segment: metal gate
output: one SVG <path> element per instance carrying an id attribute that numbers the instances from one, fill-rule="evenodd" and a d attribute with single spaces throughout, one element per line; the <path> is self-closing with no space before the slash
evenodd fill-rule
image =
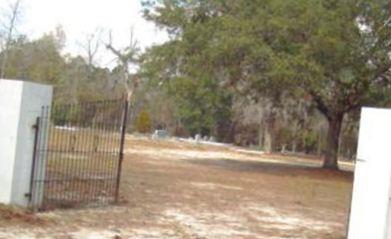
<path id="1" fill-rule="evenodd" d="M 112 203 L 118 201 L 122 163 L 129 103 L 124 100 L 113 100 L 109 101 L 92 102 L 62 105 L 54 105 L 50 107 L 43 107 L 41 116 L 37 120 L 35 127 L 36 131 L 34 154 L 31 177 L 31 192 L 29 196 L 31 207 L 36 210 L 46 210 L 56 208 L 65 208 L 85 206 L 93 206 Z"/>

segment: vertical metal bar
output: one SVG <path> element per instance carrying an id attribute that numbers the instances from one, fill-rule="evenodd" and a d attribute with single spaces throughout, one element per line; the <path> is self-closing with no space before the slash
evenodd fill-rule
<path id="1" fill-rule="evenodd" d="M 45 159 L 45 155 L 46 151 L 45 147 L 46 141 L 46 129 L 45 124 L 46 110 L 46 106 L 42 107 L 42 113 L 41 118 L 39 122 L 40 124 L 39 128 L 40 128 L 39 134 L 38 141 L 39 148 L 36 153 L 39 154 L 38 160 L 36 161 L 35 166 L 35 175 L 36 179 L 35 182 L 34 194 L 36 194 L 34 197 L 35 203 L 40 203 L 35 206 L 39 209 L 39 210 L 43 208 L 45 203 L 44 200 L 44 180 L 45 180 L 44 176 L 45 164 L 44 165 Z"/>
<path id="2" fill-rule="evenodd" d="M 50 196 L 49 189 L 50 187 L 49 182 L 50 174 L 49 170 L 50 164 L 50 159 L 51 153 L 49 147 L 50 149 L 49 143 L 50 145 L 50 113 L 49 113 L 51 110 L 50 106 L 45 106 L 43 110 L 44 111 L 43 116 L 41 120 L 42 124 L 41 123 L 42 139 L 41 148 L 42 152 L 40 160 L 40 168 L 41 172 L 40 177 L 42 183 L 41 184 L 41 192 L 43 192 L 42 201 L 42 207 L 45 208 L 45 204 L 50 201 L 49 194 Z"/>
<path id="3" fill-rule="evenodd" d="M 50 177 L 48 183 L 48 192 L 50 193 L 53 203 L 51 204 L 57 204 L 62 200 L 62 196 L 60 192 L 66 192 L 61 188 L 62 184 L 61 178 L 62 172 L 62 153 L 64 149 L 64 138 L 66 122 L 66 110 L 67 110 L 65 105 L 52 105 L 50 113 L 50 121 L 52 121 L 52 133 L 51 138 L 49 142 L 50 147 L 51 155 L 48 159 L 49 173 Z M 56 122 L 57 119 L 60 122 Z"/>
<path id="4" fill-rule="evenodd" d="M 34 198 L 36 205 L 36 209 L 39 210 L 43 208 L 44 202 L 43 195 L 39 194 L 42 193 L 42 185 L 43 183 L 41 173 L 42 175 L 42 169 L 41 165 L 43 162 L 45 151 L 44 153 L 45 132 L 44 132 L 45 112 L 46 106 L 43 106 L 42 109 L 40 123 L 39 129 L 40 128 L 38 140 L 39 147 L 37 150 L 37 154 L 40 156 L 37 156 L 37 160 L 35 164 L 35 173 L 36 181 L 34 190 L 34 194 L 35 194 Z"/>
<path id="5" fill-rule="evenodd" d="M 52 181 L 47 182 L 49 190 L 52 196 L 57 202 L 61 200 L 61 196 L 59 192 L 63 191 L 61 188 L 62 181 L 60 181 L 60 176 L 62 172 L 62 160 L 61 160 L 63 148 L 63 144 L 59 142 L 63 142 L 64 128 L 56 128 L 56 124 L 54 116 L 60 115 L 60 122 L 59 126 L 64 126 L 65 122 L 65 116 L 61 117 L 61 116 L 66 110 L 65 106 L 63 107 L 56 105 L 52 105 L 50 113 L 50 121 L 54 122 L 51 124 L 52 133 L 49 140 L 50 157 L 47 158 L 49 171 L 49 175 L 48 179 Z"/>
<path id="6" fill-rule="evenodd" d="M 111 118 L 113 110 L 115 109 L 116 103 L 115 101 L 109 101 L 106 106 L 105 111 L 102 116 L 103 121 L 102 122 L 104 126 L 103 129 L 101 136 L 102 136 L 102 155 L 101 155 L 103 163 L 102 173 L 101 188 L 102 188 L 101 195 L 103 199 L 104 197 L 103 203 L 107 203 L 109 198 L 110 182 L 110 157 L 108 153 L 110 149 L 110 135 L 111 123 L 112 125 L 113 121 Z"/>
<path id="7" fill-rule="evenodd" d="M 93 112 L 93 116 L 91 119 L 92 126 L 92 130 L 90 134 L 91 141 L 90 154 L 89 178 L 88 183 L 90 186 L 89 196 L 88 200 L 92 202 L 99 198 L 99 190 L 100 190 L 99 186 L 100 166 L 101 160 L 97 151 L 96 153 L 94 148 L 98 146 L 94 143 L 99 143 L 99 139 L 95 141 L 101 132 L 101 128 L 102 126 L 97 118 L 97 114 L 101 111 L 104 110 L 104 106 L 105 102 L 97 102 L 92 105 Z"/>
<path id="8" fill-rule="evenodd" d="M 124 146 L 125 142 L 126 130 L 128 115 L 129 105 L 129 101 L 127 97 L 124 103 L 123 116 L 123 118 L 121 128 L 121 135 L 120 146 L 119 159 L 117 173 L 116 187 L 115 194 L 115 202 L 118 203 L 119 199 L 119 191 L 120 181 L 122 170 L 122 165 L 124 157 Z"/>
<path id="9" fill-rule="evenodd" d="M 106 183 L 107 183 L 106 187 L 107 191 L 107 202 L 113 202 L 114 200 L 117 166 L 117 162 L 118 158 L 117 153 L 117 147 L 119 144 L 117 141 L 117 136 L 121 135 L 119 130 L 120 126 L 119 120 L 122 122 L 122 118 L 123 100 L 113 102 L 112 107 L 113 112 L 110 116 L 109 122 L 109 128 L 107 132 L 108 138 L 107 145 L 108 143 L 107 156 L 108 165 L 107 168 L 107 178 Z M 121 117 L 117 117 L 117 115 L 120 116 Z"/>
<path id="10" fill-rule="evenodd" d="M 120 131 L 119 131 L 122 120 L 123 100 L 117 101 L 113 104 L 114 113 L 110 116 L 112 117 L 110 121 L 111 122 L 108 142 L 109 146 L 108 155 L 107 153 L 109 167 L 108 178 L 108 202 L 113 203 L 115 200 L 115 190 L 117 170 L 118 163 L 117 163 L 119 156 L 117 156 L 117 148 L 119 145 L 116 138 L 120 135 Z"/>
<path id="11" fill-rule="evenodd" d="M 90 169 L 91 160 L 93 157 L 91 154 L 89 149 L 90 141 L 89 135 L 92 129 L 90 115 L 91 103 L 83 103 L 81 106 L 81 112 L 83 112 L 83 117 L 80 118 L 80 126 L 83 128 L 80 132 L 80 137 L 82 140 L 80 143 L 80 152 L 81 150 L 80 156 L 79 167 L 82 171 L 80 173 L 80 188 L 78 188 L 80 194 L 79 202 L 84 203 L 88 203 L 90 200 Z"/>
<path id="12" fill-rule="evenodd" d="M 75 195 L 74 200 L 77 204 L 81 204 L 83 201 L 82 196 L 83 198 L 83 188 L 84 182 L 83 175 L 83 170 L 87 170 L 84 167 L 84 161 L 82 151 L 82 140 L 84 115 L 81 113 L 84 112 L 83 104 L 79 104 L 75 105 L 77 117 L 75 117 L 75 124 L 76 130 L 75 128 L 73 157 L 75 162 L 72 166 L 74 171 L 74 187 Z"/>
<path id="13" fill-rule="evenodd" d="M 43 141 L 41 143 L 42 154 L 41 155 L 39 167 L 40 175 L 39 177 L 41 181 L 40 187 L 41 185 L 40 191 L 42 194 L 42 207 L 46 201 L 45 196 L 45 191 L 46 191 L 45 187 L 48 185 L 46 180 L 48 172 L 49 164 L 49 160 L 48 158 L 50 134 L 49 129 L 50 131 L 50 113 L 51 109 L 50 106 L 46 106 L 45 108 L 44 106 L 44 116 L 41 121 L 42 123 L 41 127 L 42 133 L 42 137 Z"/>
<path id="14" fill-rule="evenodd" d="M 88 177 L 89 171 L 89 153 L 88 148 L 89 146 L 88 141 L 89 143 L 88 133 L 91 129 L 90 130 L 89 120 L 88 122 L 84 119 L 83 118 L 81 125 L 80 134 L 79 136 L 81 140 L 80 141 L 80 157 L 83 162 L 82 165 L 83 170 L 82 171 L 81 177 L 83 181 L 82 186 L 80 190 L 81 196 L 81 201 L 84 202 L 88 202 L 89 194 L 90 190 L 89 183 L 89 175 Z M 80 109 L 84 112 L 88 112 L 88 108 L 86 104 L 82 104 L 82 108 Z"/>
<path id="15" fill-rule="evenodd" d="M 121 129 L 123 109 L 123 100 L 119 101 L 117 101 L 115 105 L 115 110 L 113 122 L 111 129 L 110 138 L 110 152 L 109 150 L 110 158 L 110 176 L 109 174 L 110 180 L 109 184 L 110 190 L 110 194 L 109 199 L 111 203 L 116 201 L 115 200 L 116 187 L 117 177 L 116 179 L 117 174 L 119 158 L 119 151 L 120 141 L 119 141 L 121 134 Z"/>
<path id="16" fill-rule="evenodd" d="M 96 165 L 97 168 L 96 173 L 97 177 L 95 181 L 97 187 L 97 191 L 94 198 L 96 200 L 99 198 L 104 198 L 103 192 L 105 188 L 104 187 L 104 181 L 105 163 L 104 150 L 106 145 L 105 144 L 104 138 L 103 138 L 106 126 L 105 121 L 105 119 L 107 116 L 108 109 L 110 108 L 110 101 L 105 101 L 100 105 L 101 109 L 100 110 L 101 112 L 97 114 L 98 118 L 101 118 L 101 120 L 97 122 L 98 126 L 96 135 L 94 135 L 98 141 L 98 145 L 100 144 L 101 149 L 100 154 L 98 149 L 97 153 L 98 153 Z M 101 203 L 101 201 L 98 202 Z"/>
<path id="17" fill-rule="evenodd" d="M 62 179 L 64 183 L 64 191 L 60 192 L 60 194 L 63 194 L 64 198 L 63 202 L 66 204 L 71 205 L 73 204 L 74 192 L 73 184 L 74 174 L 72 165 L 74 164 L 73 160 L 72 149 L 72 138 L 74 134 L 75 125 L 73 117 L 75 113 L 74 108 L 75 110 L 74 104 L 69 104 L 67 108 L 68 108 L 67 117 L 66 116 L 67 122 L 66 124 L 67 128 L 66 141 L 65 149 L 64 153 L 61 158 L 62 164 L 64 168 L 64 173 Z"/>
<path id="18" fill-rule="evenodd" d="M 30 181 L 30 186 L 29 191 L 26 195 L 28 198 L 30 204 L 32 202 L 32 198 L 34 182 L 34 177 L 36 161 L 37 156 L 38 138 L 39 131 L 40 127 L 39 128 L 40 121 L 40 117 L 37 117 L 36 122 L 33 126 L 35 133 L 34 138 L 33 155 L 31 168 Z"/>
<path id="19" fill-rule="evenodd" d="M 44 142 L 44 134 L 43 136 L 44 131 L 45 107 L 46 106 L 42 106 L 41 111 L 41 118 L 39 124 L 39 128 L 40 128 L 37 141 L 37 160 L 35 164 L 34 175 L 35 180 L 34 178 L 33 200 L 35 210 L 41 210 L 44 204 L 44 195 L 40 195 L 38 192 L 42 193 L 39 189 L 41 185 L 42 181 L 41 182 L 42 178 L 39 177 L 39 171 L 41 162 L 43 158 L 44 152 L 43 146 L 42 142 Z"/>
<path id="20" fill-rule="evenodd" d="M 117 101 L 115 106 L 116 108 L 114 124 L 112 126 L 111 139 L 110 160 L 110 202 L 114 202 L 115 200 L 116 179 L 118 167 L 119 155 L 119 150 L 121 131 L 122 118 L 121 117 L 117 117 L 117 115 L 122 116 L 123 110 L 123 101 Z"/>
<path id="21" fill-rule="evenodd" d="M 101 150 L 100 157 L 102 157 L 103 164 L 102 173 L 102 179 L 100 184 L 101 190 L 101 196 L 103 199 L 103 203 L 107 203 L 108 193 L 107 195 L 109 188 L 109 176 L 110 170 L 109 172 L 110 167 L 109 162 L 110 164 L 110 158 L 107 152 L 108 152 L 110 147 L 109 140 L 109 132 L 111 125 L 110 114 L 112 109 L 115 104 L 114 103 L 109 101 L 106 106 L 105 111 L 101 116 L 101 120 L 102 120 L 101 124 L 103 125 L 103 130 L 99 136 L 102 143 L 101 146 Z"/>
<path id="22" fill-rule="evenodd" d="M 83 170 L 83 160 L 81 156 L 78 151 L 78 143 L 81 142 L 79 137 L 81 133 L 80 128 L 83 116 L 82 112 L 83 104 L 73 104 L 73 125 L 74 129 L 72 139 L 72 146 L 70 149 L 70 154 L 72 159 L 71 164 L 71 171 L 70 178 L 72 186 L 71 185 L 72 191 L 72 199 L 71 197 L 72 204 L 72 208 L 75 204 L 77 205 L 81 203 L 81 193 L 82 189 L 83 181 L 81 177 L 81 173 Z"/>

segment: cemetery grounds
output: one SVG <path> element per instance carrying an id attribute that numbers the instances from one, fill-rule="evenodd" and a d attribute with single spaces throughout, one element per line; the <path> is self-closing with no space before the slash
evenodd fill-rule
<path id="1" fill-rule="evenodd" d="M 345 238 L 353 178 L 352 171 L 353 166 L 349 163 L 340 163 L 345 171 L 337 172 L 320 169 L 321 159 L 306 156 L 270 155 L 233 146 L 204 144 L 175 139 L 155 140 L 144 137 L 127 135 L 122 177 L 120 203 L 116 205 L 94 208 L 56 210 L 33 214 L 20 209 L 0 206 L 0 239 L 22 238 L 27 239 L 36 238 L 112 239 L 131 238 L 188 238 L 192 239 L 257 238 L 275 239 L 280 238 L 337 239 Z"/>

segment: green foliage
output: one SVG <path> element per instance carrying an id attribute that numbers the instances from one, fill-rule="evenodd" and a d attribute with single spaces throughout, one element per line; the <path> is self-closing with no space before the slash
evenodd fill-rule
<path id="1" fill-rule="evenodd" d="M 61 80 L 65 65 L 65 60 L 61 55 L 54 36 L 50 35 L 46 35 L 40 39 L 33 41 L 29 41 L 25 38 L 20 38 L 10 46 L 7 66 L 6 71 L 6 78 L 24 79 L 39 82 L 50 84 L 58 84 Z"/>
<path id="2" fill-rule="evenodd" d="M 144 110 L 142 110 L 136 120 L 135 124 L 135 128 L 137 132 L 142 133 L 149 133 L 151 130 L 151 121 L 150 116 L 148 112 Z"/>
<path id="3" fill-rule="evenodd" d="M 237 132 L 246 143 L 255 143 L 260 126 L 270 128 L 280 144 L 288 145 L 294 139 L 298 146 L 313 152 L 317 138 L 310 125 L 315 125 L 320 118 L 306 107 L 302 111 L 298 104 L 311 102 L 335 128 L 341 123 L 344 115 L 364 105 L 389 106 L 391 102 L 390 72 L 391 32 L 390 11 L 391 3 L 387 0 L 365 1 L 361 0 L 155 0 L 143 0 L 145 17 L 168 31 L 171 37 L 168 42 L 151 48 L 142 56 L 139 75 L 142 91 L 134 93 L 137 97 L 141 96 L 147 105 L 138 107 L 148 109 L 149 114 L 139 121 L 143 132 L 148 130 L 147 125 L 167 125 L 174 131 L 186 129 L 184 135 L 200 133 L 204 135 L 214 135 L 220 140 L 228 139 L 234 130 L 247 132 Z M 59 28 L 55 32 L 34 40 L 23 37 L 13 40 L 9 47 L 5 74 L 7 78 L 17 78 L 55 85 L 55 101 L 59 103 L 72 103 L 118 97 L 123 91 L 123 75 L 128 65 L 122 63 L 135 60 L 130 52 L 119 59 L 119 65 L 112 70 L 93 66 L 84 56 L 73 57 L 61 54 L 65 39 L 63 31 Z M 238 101 L 258 105 L 262 102 L 259 119 L 243 125 L 236 105 Z M 74 117 L 65 112 L 60 112 L 54 118 L 61 125 L 64 117 Z M 350 142 L 353 130 L 349 130 L 343 137 Z M 5 54 L 0 52 L 0 63 Z M 162 124 L 165 119 L 171 123 Z"/>
<path id="4" fill-rule="evenodd" d="M 11 43 L 8 52 L 8 58 L 5 71 L 5 78 L 19 79 L 54 85 L 54 98 L 57 103 L 74 103 L 82 101 L 88 101 L 117 98 L 122 94 L 123 90 L 117 80 L 117 72 L 112 72 L 107 69 L 89 65 L 82 56 L 71 57 L 62 55 L 61 51 L 64 44 L 64 36 L 60 33 L 56 31 L 56 35 L 52 33 L 35 40 L 30 40 L 26 37 L 22 36 Z M 4 56 L 0 51 L 0 62 Z"/>
<path id="5" fill-rule="evenodd" d="M 169 83 L 169 93 L 175 98 L 179 108 L 178 111 L 179 116 L 186 129 L 193 135 L 198 133 L 203 135 L 218 134 L 223 132 L 217 132 L 218 130 L 215 126 L 224 126 L 229 120 L 231 116 L 231 112 L 232 98 L 230 94 L 221 90 L 216 83 L 217 82 L 207 79 L 201 79 L 195 80 L 188 78 L 178 78 Z"/>
<path id="6" fill-rule="evenodd" d="M 184 74 L 204 68 L 212 76 L 223 75 L 224 80 L 238 84 L 255 95 L 274 94 L 279 91 L 288 89 L 293 93 L 295 87 L 299 86 L 298 90 L 311 95 L 318 107 L 327 117 L 347 111 L 368 101 L 371 95 L 381 90 L 376 82 L 385 77 L 384 73 L 390 68 L 391 62 L 387 54 L 391 49 L 388 36 L 391 31 L 389 22 L 390 13 L 388 0 L 368 2 L 357 0 L 331 1 L 294 0 L 252 1 L 241 0 L 233 1 L 221 1 L 217 0 L 207 1 L 187 1 L 164 1 L 152 11 L 150 7 L 145 9 L 147 18 L 168 29 L 175 36 L 172 43 L 178 46 L 183 60 L 179 66 Z M 360 26 L 372 27 L 370 31 L 360 30 Z M 147 6 L 153 6 L 153 1 L 148 1 Z"/>
<path id="7" fill-rule="evenodd" d="M 227 140 L 232 121 L 233 91 L 221 88 L 221 82 L 214 76 L 213 69 L 208 63 L 207 55 L 202 56 L 203 52 L 208 40 L 201 32 L 206 34 L 211 31 L 211 28 L 205 29 L 203 25 L 189 30 L 184 37 L 187 41 L 182 41 L 174 40 L 165 44 L 151 48 L 142 58 L 141 75 L 147 80 L 151 87 L 160 88 L 165 94 L 167 98 L 172 98 L 177 108 L 175 111 L 178 118 L 188 132 L 192 135 L 198 134 L 207 135 L 213 135 L 220 140 Z M 206 64 L 199 64 L 202 59 Z"/>
<path id="8" fill-rule="evenodd" d="M 64 126 L 68 121 L 68 116 L 69 112 L 66 110 L 65 109 L 59 110 L 55 108 L 54 111 L 51 112 L 52 119 L 55 125 L 62 126 Z"/>
<path id="9" fill-rule="evenodd" d="M 310 96 L 314 105 L 328 120 L 331 130 L 338 133 L 328 141 L 332 159 L 336 158 L 339 130 L 344 114 L 365 104 L 378 104 L 382 101 L 372 99 L 385 97 L 384 87 L 390 85 L 391 51 L 391 34 L 390 11 L 391 3 L 387 0 L 366 1 L 360 0 L 243 0 L 194 0 L 169 0 L 165 1 L 144 1 L 146 18 L 167 29 L 173 40 L 164 46 L 170 46 L 175 54 L 165 51 L 158 59 L 169 60 L 169 68 L 166 64 L 159 70 L 165 77 L 182 76 L 190 76 L 194 79 L 199 79 L 201 73 L 211 79 L 216 79 L 224 85 L 233 86 L 238 92 L 255 98 L 268 97 L 277 102 L 282 95 L 298 99 Z"/>
<path id="10" fill-rule="evenodd" d="M 232 118 L 232 92 L 221 88 L 218 81 L 212 79 L 206 74 L 199 72 L 194 72 L 177 76 L 162 76 L 160 70 L 153 72 L 158 67 L 169 67 L 169 61 L 161 61 L 157 60 L 152 64 L 147 63 L 142 66 L 144 77 L 148 77 L 150 86 L 159 87 L 164 93 L 166 98 L 170 98 L 175 102 L 176 110 L 175 109 L 176 116 L 190 135 L 200 134 L 205 135 L 213 135 L 221 140 L 226 139 Z M 154 49 L 150 54 L 159 59 L 160 56 L 165 54 L 166 47 L 171 48 L 172 46 L 165 45 Z"/>
<path id="11" fill-rule="evenodd" d="M 317 136 L 316 132 L 312 131 L 305 131 L 303 137 L 304 135 L 304 139 L 303 146 L 306 153 L 315 152 L 316 152 L 317 142 Z"/>
<path id="12" fill-rule="evenodd" d="M 76 124 L 85 121 L 85 122 L 89 122 L 92 120 L 88 118 L 91 113 L 84 110 L 78 105 L 63 105 L 59 104 L 61 105 L 53 105 L 53 106 L 50 110 L 51 116 L 53 121 L 55 125 L 63 126 L 67 123 L 73 125 L 71 124 Z"/>

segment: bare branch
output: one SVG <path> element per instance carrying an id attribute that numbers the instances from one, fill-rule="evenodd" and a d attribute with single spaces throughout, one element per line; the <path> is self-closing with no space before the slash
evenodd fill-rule
<path id="1" fill-rule="evenodd" d="M 110 30 L 109 35 L 109 41 L 106 43 L 104 43 L 107 49 L 111 51 L 117 58 L 118 59 L 120 59 L 122 54 L 121 53 L 121 52 L 113 47 L 112 38 L 112 33 Z"/>
<path id="2" fill-rule="evenodd" d="M 139 49 L 137 40 L 135 38 L 132 30 L 131 32 L 129 45 L 122 49 L 116 48 L 113 43 L 112 32 L 110 31 L 108 35 L 108 41 L 104 43 L 105 47 L 114 55 L 116 56 L 117 63 L 122 71 L 122 77 L 121 81 L 124 86 L 126 90 L 129 101 L 132 96 L 134 91 L 138 88 L 138 78 L 134 75 L 130 78 L 129 65 L 138 63 L 138 57 Z"/>
<path id="3" fill-rule="evenodd" d="M 94 65 L 96 60 L 96 56 L 100 50 L 101 44 L 102 43 L 101 38 L 103 31 L 101 28 L 97 28 L 93 32 L 86 35 L 85 39 L 82 43 L 78 43 L 81 48 L 83 49 L 87 63 L 90 68 Z"/>

